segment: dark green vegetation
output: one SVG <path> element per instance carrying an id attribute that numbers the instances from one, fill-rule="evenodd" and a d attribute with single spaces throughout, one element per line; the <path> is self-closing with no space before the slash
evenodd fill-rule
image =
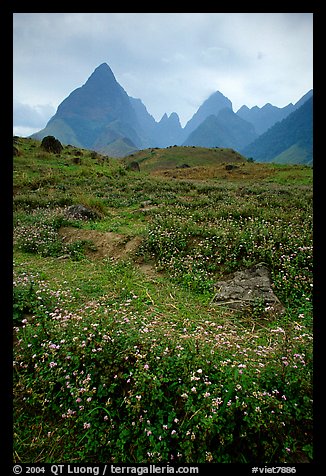
<path id="1" fill-rule="evenodd" d="M 126 171 L 121 162 L 69 146 L 58 155 L 42 151 L 39 141 L 20 139 L 14 144 L 19 153 L 14 158 L 14 456 L 15 462 L 89 462 L 191 462 L 299 463 L 312 461 L 312 169 L 308 167 L 249 163 L 242 160 L 213 164 L 207 160 L 203 168 L 200 161 L 190 163 L 196 153 L 190 148 L 174 148 L 174 154 L 190 152 L 182 161 L 193 167 L 158 170 L 159 160 L 151 172 L 136 172 Z M 258 301 L 242 311 L 233 311 L 213 303 L 214 283 L 229 273 L 264 261 L 271 271 L 275 293 L 285 306 L 284 314 L 274 314 Z M 94 218 L 85 220 L 68 215 L 68 207 L 78 203 L 92 210 Z"/>

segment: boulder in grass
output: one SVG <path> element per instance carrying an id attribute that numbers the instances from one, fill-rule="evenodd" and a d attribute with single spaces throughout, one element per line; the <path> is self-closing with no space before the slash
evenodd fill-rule
<path id="1" fill-rule="evenodd" d="M 66 213 L 67 218 L 86 220 L 94 220 L 100 217 L 99 216 L 95 211 L 94 211 L 80 204 L 76 204 L 78 205 L 73 205 L 67 208 Z"/>
<path id="2" fill-rule="evenodd" d="M 264 263 L 260 263 L 250 268 L 235 272 L 224 280 L 216 283 L 215 288 L 217 291 L 213 299 L 214 303 L 233 309 L 241 310 L 245 308 L 249 305 L 255 304 L 255 302 L 263 302 L 267 311 L 281 312 L 285 309 L 274 293 L 272 287 L 272 281 L 270 271 Z"/>

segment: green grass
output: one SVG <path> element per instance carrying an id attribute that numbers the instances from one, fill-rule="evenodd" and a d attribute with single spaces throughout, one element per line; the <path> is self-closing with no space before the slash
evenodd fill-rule
<path id="1" fill-rule="evenodd" d="M 20 138 L 17 146 L 22 154 L 14 159 L 14 462 L 19 463 L 108 463 L 175 463 L 230 462 L 264 464 L 312 462 L 312 258 L 312 169 L 300 166 L 246 163 L 227 173 L 224 163 L 148 173 L 127 172 L 120 161 L 101 157 L 83 149 L 81 166 L 73 163 L 77 148 L 65 147 L 60 156 L 43 153 L 37 141 Z M 285 306 L 284 314 L 271 314 L 259 303 L 237 312 L 214 305 L 215 283 L 229 273 L 262 262 L 267 263 L 272 275 L 275 293 Z M 98 219 L 86 221 L 66 218 L 66 207 L 77 202 L 97 211 Z M 62 227 L 78 227 L 80 237 L 94 229 L 94 241 L 79 239 L 72 243 L 63 238 Z M 101 237 L 117 240 L 104 257 L 97 252 Z M 197 154 L 193 148 L 183 148 L 182 153 Z M 127 247 L 134 239 L 138 245 L 136 249 Z M 199 153 L 213 154 L 209 149 Z"/>
<path id="2" fill-rule="evenodd" d="M 209 148 L 186 146 L 172 146 L 163 149 L 157 148 L 152 148 L 133 153 L 129 156 L 125 157 L 123 161 L 127 164 L 133 161 L 137 161 L 140 165 L 141 171 L 152 171 L 158 169 L 172 168 L 179 167 L 185 164 L 192 167 L 201 165 L 202 166 L 210 166 L 224 163 L 242 163 L 246 161 L 245 157 L 232 149 L 226 148 Z"/>

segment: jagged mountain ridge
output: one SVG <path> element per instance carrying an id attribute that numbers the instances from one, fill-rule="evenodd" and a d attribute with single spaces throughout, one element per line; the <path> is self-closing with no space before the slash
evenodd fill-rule
<path id="1" fill-rule="evenodd" d="M 275 124 L 253 142 L 241 150 L 242 154 L 259 162 L 294 163 L 299 163 L 312 165 L 313 161 L 313 98 L 311 95 L 308 100 L 302 103 L 300 107 L 296 109 L 283 120 Z"/>
<path id="2" fill-rule="evenodd" d="M 237 112 L 237 115 L 246 120 L 254 125 L 257 134 L 260 135 L 267 131 L 271 127 L 276 123 L 284 119 L 298 108 L 313 95 L 313 91 L 310 90 L 298 101 L 294 104 L 291 103 L 286 106 L 282 108 L 276 107 L 269 103 L 265 104 L 262 108 L 256 106 L 249 108 L 245 105 L 240 108 Z"/>
<path id="3" fill-rule="evenodd" d="M 246 146 L 257 137 L 253 122 L 247 120 L 239 114 L 233 112 L 231 101 L 218 91 L 214 93 L 206 99 L 183 129 L 177 113 L 173 112 L 170 116 L 164 114 L 159 122 L 152 117 L 140 99 L 130 97 L 118 82 L 109 66 L 104 62 L 95 69 L 84 85 L 74 91 L 59 105 L 55 114 L 49 121 L 44 129 L 31 136 L 37 139 L 41 139 L 47 135 L 53 135 L 64 143 L 95 150 L 108 155 L 119 157 L 125 156 L 136 150 L 151 147 L 164 147 L 189 143 L 189 137 L 195 135 L 199 145 L 207 146 L 230 147 L 238 148 Z M 205 142 L 206 135 L 210 138 Z M 242 112 L 246 111 L 243 106 Z M 227 111 L 222 114 L 223 109 Z"/>
<path id="4" fill-rule="evenodd" d="M 187 145 L 207 147 L 221 147 L 232 148 L 238 150 L 244 147 L 253 141 L 258 137 L 252 124 L 246 121 L 233 112 L 231 108 L 224 108 L 216 115 L 210 115 L 191 133 L 183 145 Z"/>

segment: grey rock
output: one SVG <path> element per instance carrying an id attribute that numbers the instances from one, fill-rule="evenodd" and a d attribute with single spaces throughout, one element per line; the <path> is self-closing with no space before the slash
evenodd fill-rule
<path id="1" fill-rule="evenodd" d="M 251 268 L 235 272 L 230 275 L 224 280 L 217 282 L 215 288 L 217 291 L 212 301 L 219 305 L 223 305 L 229 308 L 240 310 L 257 302 L 264 302 L 264 304 L 269 311 L 282 312 L 284 308 L 282 304 L 274 293 L 272 287 L 272 283 L 271 274 L 267 266 L 263 263 L 259 263 Z"/>
<path id="2" fill-rule="evenodd" d="M 73 205 L 69 207 L 66 211 L 66 215 L 68 218 L 79 219 L 94 219 L 98 218 L 98 214 L 92 210 L 80 204 L 76 205 Z"/>

